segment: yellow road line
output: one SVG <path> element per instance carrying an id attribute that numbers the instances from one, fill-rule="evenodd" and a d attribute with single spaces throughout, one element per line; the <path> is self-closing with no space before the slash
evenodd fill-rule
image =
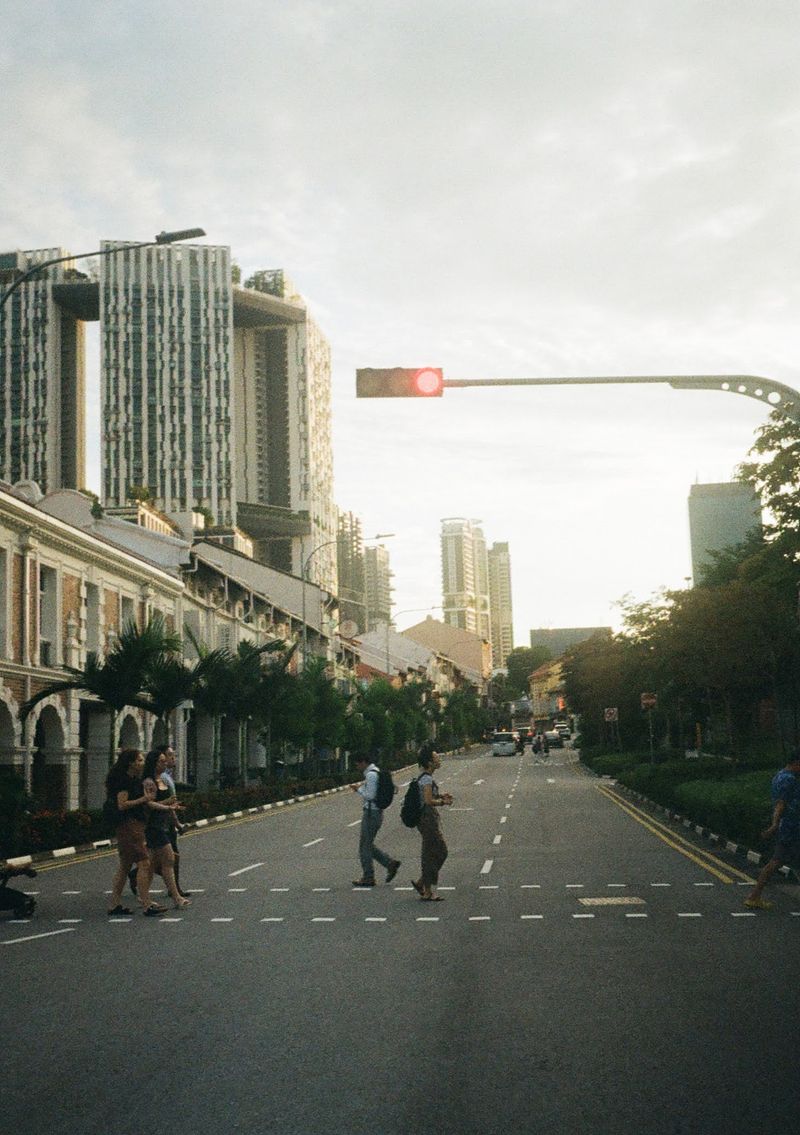
<path id="1" fill-rule="evenodd" d="M 675 840 L 675 833 L 670 832 L 670 839 L 663 831 L 659 831 L 653 824 L 650 817 L 644 818 L 644 813 L 639 814 L 630 806 L 608 790 L 598 785 L 598 791 L 615 804 L 638 823 L 647 829 L 670 847 L 713 875 L 723 883 L 730 884 L 734 881 L 700 857 L 699 849 L 695 849 L 698 853 L 688 850 L 688 846 L 683 848 Z"/>
<path id="2" fill-rule="evenodd" d="M 691 849 L 729 873 L 748 883 L 754 883 L 752 876 L 729 864 L 705 849 L 699 848 L 692 842 L 686 839 L 655 818 L 622 797 L 611 789 L 604 786 L 605 791 L 624 803 L 628 807 L 638 814 L 645 817 L 652 824 L 664 832 L 671 838 Z"/>

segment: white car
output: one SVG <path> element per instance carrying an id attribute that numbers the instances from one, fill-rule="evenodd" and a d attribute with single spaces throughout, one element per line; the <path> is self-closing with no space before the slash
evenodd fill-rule
<path id="1" fill-rule="evenodd" d="M 512 732 L 497 732 L 493 735 L 492 742 L 492 755 L 497 756 L 513 756 L 516 751 L 516 738 Z"/>

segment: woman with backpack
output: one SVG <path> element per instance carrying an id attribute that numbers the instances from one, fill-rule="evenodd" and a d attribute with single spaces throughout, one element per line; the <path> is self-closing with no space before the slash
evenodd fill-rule
<path id="1" fill-rule="evenodd" d="M 448 851 L 441 829 L 439 809 L 453 804 L 453 797 L 448 793 L 441 794 L 432 774 L 441 766 L 441 759 L 429 742 L 421 747 L 418 762 L 422 771 L 416 781 L 420 799 L 421 813 L 417 826 L 422 838 L 421 857 L 421 878 L 411 882 L 423 901 L 443 901 L 434 889 L 438 883 L 439 872 L 447 857 Z"/>

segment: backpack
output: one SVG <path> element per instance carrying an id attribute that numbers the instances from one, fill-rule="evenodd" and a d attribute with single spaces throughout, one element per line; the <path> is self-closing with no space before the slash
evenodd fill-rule
<path id="1" fill-rule="evenodd" d="M 379 809 L 384 810 L 390 806 L 397 790 L 394 784 L 391 774 L 388 770 L 378 769 L 378 782 L 374 804 L 375 803 Z"/>
<path id="2" fill-rule="evenodd" d="M 418 784 L 418 780 L 415 778 L 409 783 L 401 809 L 401 820 L 404 825 L 410 828 L 416 827 L 421 817 L 422 811 L 422 804 Z"/>
<path id="3" fill-rule="evenodd" d="M 102 806 L 102 815 L 104 822 L 108 828 L 114 829 L 118 826 L 120 819 L 120 813 L 117 804 L 116 795 L 107 797 Z"/>

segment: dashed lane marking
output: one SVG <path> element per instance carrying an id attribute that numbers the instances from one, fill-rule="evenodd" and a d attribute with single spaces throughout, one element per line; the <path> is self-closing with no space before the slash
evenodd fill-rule
<path id="1" fill-rule="evenodd" d="M 331 891 L 331 887 L 313 887 L 313 893 L 326 893 Z"/>
<path id="2" fill-rule="evenodd" d="M 437 924 L 440 920 L 439 917 L 433 916 L 418 916 L 416 919 L 417 922 L 422 922 L 431 923 L 436 922 Z"/>
<path id="3" fill-rule="evenodd" d="M 316 845 L 324 841 L 324 837 L 320 837 L 316 839 L 303 844 L 303 848 L 308 848 Z"/>
<path id="4" fill-rule="evenodd" d="M 490 873 L 494 862 L 492 859 L 486 859 L 481 869 L 480 874 L 484 875 Z"/>
<path id="5" fill-rule="evenodd" d="M 67 918 L 63 919 L 58 919 L 59 924 L 67 925 L 68 924 L 78 924 L 82 923 L 83 919 L 79 918 Z"/>
<path id="6" fill-rule="evenodd" d="M 469 916 L 468 921 L 473 922 L 486 922 L 491 921 L 491 916 Z"/>
<path id="7" fill-rule="evenodd" d="M 386 923 L 388 918 L 384 917 L 366 917 L 364 921 L 368 923 Z"/>
<path id="8" fill-rule="evenodd" d="M 273 887 L 269 889 L 271 893 L 288 893 L 291 888 L 285 887 Z"/>
<path id="9" fill-rule="evenodd" d="M 332 923 L 336 921 L 336 917 L 315 917 L 310 920 L 314 923 Z"/>
<path id="10" fill-rule="evenodd" d="M 263 923 L 281 923 L 286 920 L 282 917 L 266 917 L 259 920 Z"/>
<path id="11" fill-rule="evenodd" d="M 229 873 L 229 879 L 263 866 L 266 865 L 262 862 L 258 862 Z"/>
<path id="12" fill-rule="evenodd" d="M 679 912 L 678 915 L 679 918 L 702 918 L 702 913 L 698 912 Z"/>
<path id="13" fill-rule="evenodd" d="M 500 844 L 502 839 L 502 835 L 499 834 L 494 837 L 493 842 L 494 845 L 498 845 Z"/>
<path id="14" fill-rule="evenodd" d="M 232 923 L 234 918 L 230 917 L 213 917 L 209 920 L 213 923 Z"/>
<path id="15" fill-rule="evenodd" d="M 70 927 L 59 930 L 13 939 L 8 939 L 0 942 L 0 945 L 6 946 L 35 940 L 68 933 L 74 932 L 74 928 Z"/>
<path id="16" fill-rule="evenodd" d="M 732 917 L 737 918 L 756 918 L 755 912 L 745 911 L 743 912 L 732 912 Z"/>
<path id="17" fill-rule="evenodd" d="M 248 888 L 228 888 L 228 893 L 234 894 L 235 893 L 246 893 Z"/>
<path id="18" fill-rule="evenodd" d="M 524 914 L 520 915 L 520 920 L 544 920 L 544 915 L 540 914 Z"/>

